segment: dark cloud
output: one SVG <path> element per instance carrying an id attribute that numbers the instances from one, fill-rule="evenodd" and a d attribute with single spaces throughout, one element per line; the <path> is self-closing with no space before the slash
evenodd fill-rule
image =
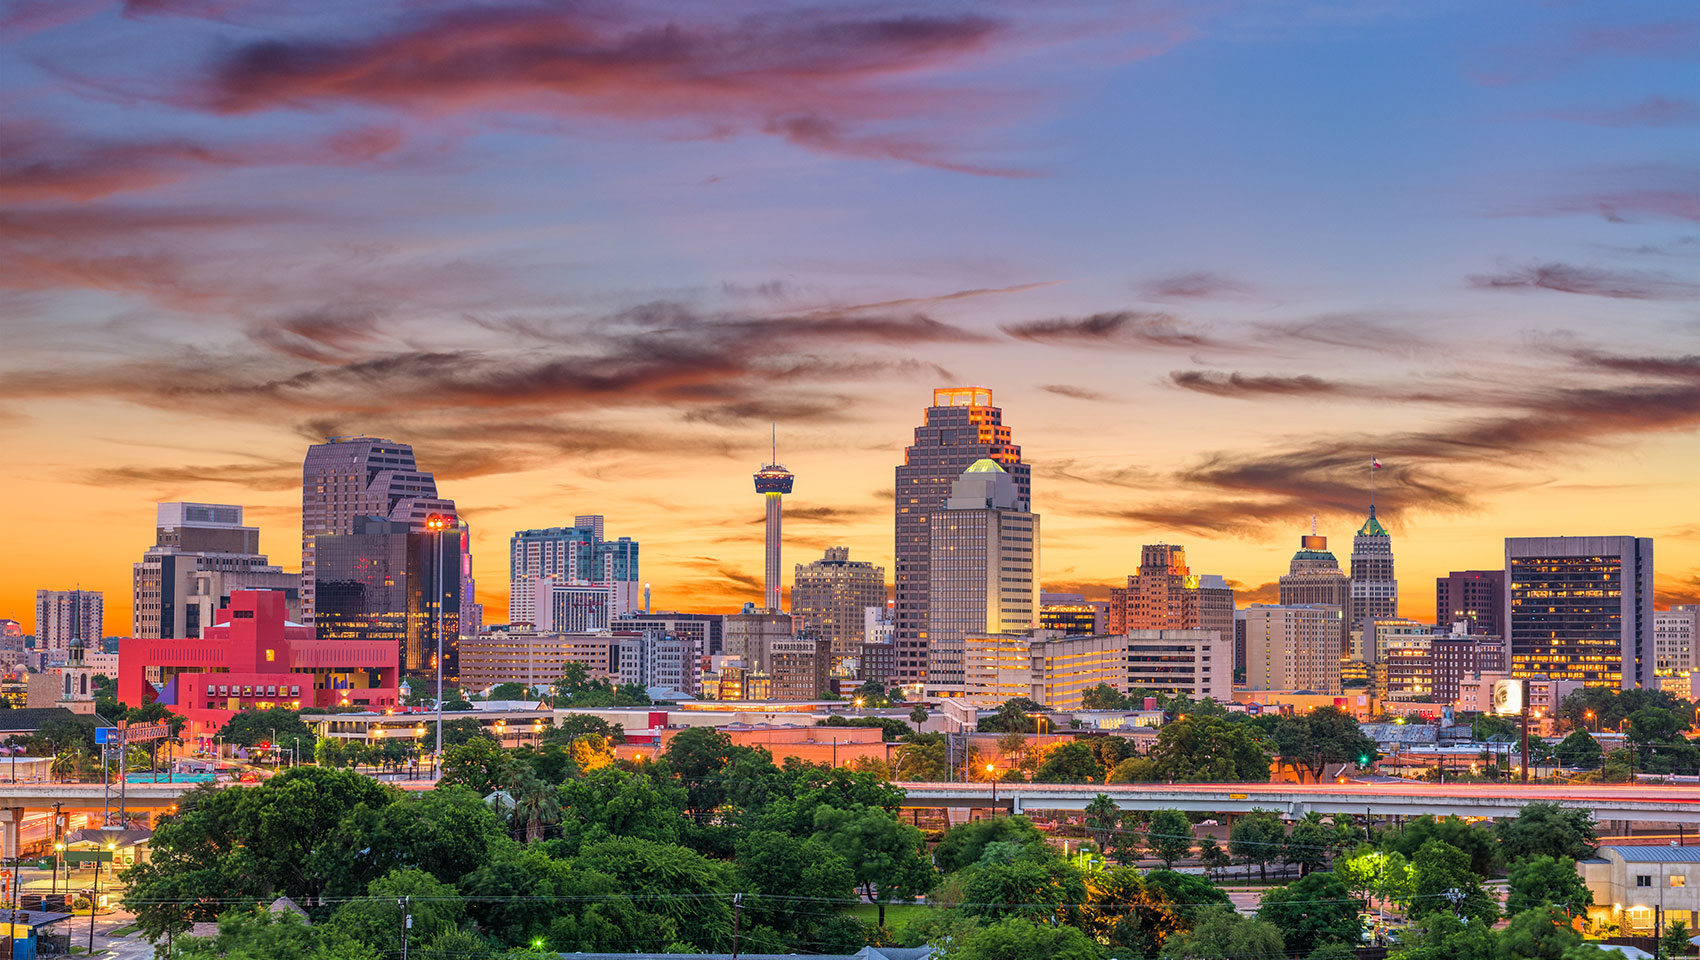
<path id="1" fill-rule="evenodd" d="M 1077 318 L 1057 318 L 1004 325 L 1000 328 L 1012 338 L 1060 346 L 1112 346 L 1128 348 L 1166 348 L 1189 349 L 1226 345 L 1186 328 L 1173 315 L 1152 312 L 1118 311 Z"/>
<path id="2" fill-rule="evenodd" d="M 1111 402 L 1113 398 L 1105 394 L 1077 386 L 1062 384 L 1041 384 L 1039 389 L 1056 395 L 1078 400 L 1098 402 Z"/>
<path id="3" fill-rule="evenodd" d="M 1241 605 L 1257 603 L 1264 603 L 1271 604 L 1280 602 L 1279 582 L 1265 582 L 1253 587 L 1249 587 L 1242 582 L 1227 578 L 1227 584 L 1233 589 L 1235 602 Z"/>
<path id="4" fill-rule="evenodd" d="M 890 158 L 973 174 L 1011 175 L 1013 171 L 952 157 L 934 140 L 955 117 L 964 114 L 974 99 L 920 86 L 918 74 L 986 51 L 1008 31 L 1005 23 L 976 13 L 920 14 L 796 10 L 743 16 L 724 24 L 689 18 L 694 11 L 669 7 L 669 19 L 644 19 L 633 10 L 602 6 L 488 4 L 410 17 L 391 31 L 363 37 L 333 36 L 259 40 L 238 48 L 213 64 L 200 85 L 177 99 L 222 113 L 246 113 L 279 108 L 323 108 L 353 101 L 425 113 L 489 110 L 701 124 L 704 135 L 757 130 L 809 149 L 858 156 Z M 912 122 L 922 109 L 936 115 L 929 125 Z"/>
<path id="5" fill-rule="evenodd" d="M 1301 320 L 1258 324 L 1254 335 L 1259 341 L 1290 346 L 1312 344 L 1378 352 L 1393 350 L 1412 350 L 1425 345 L 1427 341 L 1417 330 L 1413 321 L 1397 322 L 1393 320 L 1349 314 L 1329 314 Z"/>
<path id="6" fill-rule="evenodd" d="M 133 465 L 93 469 L 79 475 L 80 482 L 98 486 L 132 486 L 140 484 L 178 488 L 194 484 L 216 483 L 233 484 L 260 490 L 281 490 L 299 487 L 301 480 L 299 464 L 274 462 L 270 463 L 230 463 L 201 466 L 157 467 Z"/>
<path id="7" fill-rule="evenodd" d="M 1237 372 L 1226 374 L 1193 370 L 1171 372 L 1170 377 L 1175 384 L 1189 390 L 1220 396 L 1244 396 L 1250 394 L 1269 394 L 1293 396 L 1333 396 L 1352 391 L 1350 387 L 1310 375 L 1288 376 L 1249 376 Z"/>
<path id="8" fill-rule="evenodd" d="M 1632 222 L 1671 219 L 1700 223 L 1700 167 L 1649 164 L 1598 169 L 1578 173 L 1575 186 L 1544 199 L 1537 199 L 1507 206 L 1498 211 L 1500 215 L 1529 216 L 1567 216 L 1581 214 L 1597 215 L 1610 222 Z"/>
<path id="9" fill-rule="evenodd" d="M 1685 575 L 1656 575 L 1654 597 L 1655 603 L 1660 607 L 1665 608 L 1680 604 L 1700 604 L 1700 574 L 1691 572 Z"/>
<path id="10" fill-rule="evenodd" d="M 256 341 L 289 356 L 320 362 L 332 362 L 347 358 L 357 347 L 374 342 L 379 336 L 379 317 L 369 309 L 327 309 L 316 312 L 296 315 L 261 326 L 250 332 Z"/>
<path id="11" fill-rule="evenodd" d="M 815 522 L 833 524 L 860 522 L 887 512 L 876 507 L 790 506 L 786 506 L 784 513 L 785 522 Z M 753 524 L 765 523 L 765 519 L 749 521 Z"/>
<path id="12" fill-rule="evenodd" d="M 1190 300 L 1218 298 L 1241 298 L 1255 293 L 1250 286 L 1212 272 L 1201 271 L 1176 274 L 1155 279 L 1139 287 L 1143 299 L 1159 301 Z"/>
<path id="13" fill-rule="evenodd" d="M 1324 434 L 1268 450 L 1213 453 L 1155 483 L 1136 468 L 1129 486 L 1162 491 L 1165 495 L 1103 512 L 1111 518 L 1190 533 L 1256 533 L 1270 523 L 1298 521 L 1312 515 L 1359 516 L 1366 500 L 1369 458 L 1377 455 L 1386 466 L 1376 479 L 1376 504 L 1388 518 L 1413 510 L 1446 512 L 1473 509 L 1478 494 L 1496 489 L 1492 471 L 1515 464 L 1519 468 L 1613 445 L 1638 434 L 1700 430 L 1700 357 L 1635 357 L 1572 349 L 1570 367 L 1501 386 L 1461 382 L 1456 389 L 1427 392 L 1398 385 L 1319 383 L 1321 391 L 1390 402 L 1447 401 L 1482 411 L 1425 429 L 1359 434 Z M 1197 374 L 1186 378 L 1210 386 L 1209 392 L 1253 399 L 1304 393 L 1300 378 L 1241 378 L 1237 393 L 1234 378 Z M 1112 468 L 1102 467 L 1076 478 L 1101 483 Z M 1260 379 L 1274 380 L 1277 390 L 1258 389 Z"/>
<path id="14" fill-rule="evenodd" d="M 1700 300 L 1700 284 L 1683 280 L 1665 273 L 1612 270 L 1550 262 L 1509 269 L 1498 274 L 1472 275 L 1467 280 L 1473 288 L 1488 290 L 1544 290 L 1621 299 L 1662 300 Z"/>
<path id="15" fill-rule="evenodd" d="M 115 194 L 147 190 L 215 170 L 272 164 L 344 165 L 371 161 L 394 151 L 403 144 L 399 131 L 389 127 L 347 130 L 305 143 L 256 143 L 217 145 L 184 138 L 118 140 L 82 137 L 41 122 L 11 121 L 0 125 L 0 140 L 8 146 L 0 156 L 0 200 L 10 204 L 70 201 L 81 203 Z"/>

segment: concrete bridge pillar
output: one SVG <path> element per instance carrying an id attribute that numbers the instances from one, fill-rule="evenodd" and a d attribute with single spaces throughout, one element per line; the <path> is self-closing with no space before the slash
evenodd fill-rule
<path id="1" fill-rule="evenodd" d="M 25 816 L 23 808 L 11 807 L 9 808 L 0 808 L 0 858 L 9 863 L 19 855 L 21 843 L 21 825 Z"/>

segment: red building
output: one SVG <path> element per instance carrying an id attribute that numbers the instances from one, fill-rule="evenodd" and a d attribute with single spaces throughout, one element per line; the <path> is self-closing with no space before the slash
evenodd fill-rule
<path id="1" fill-rule="evenodd" d="M 277 591 L 245 590 L 232 592 L 228 608 L 215 612 L 214 625 L 204 628 L 201 639 L 158 639 L 124 638 L 120 640 L 118 700 L 132 704 L 160 701 L 190 720 L 184 736 L 211 737 L 242 708 L 360 706 L 380 710 L 398 705 L 398 646 L 394 640 L 319 640 L 312 627 L 286 621 L 285 595 Z"/>

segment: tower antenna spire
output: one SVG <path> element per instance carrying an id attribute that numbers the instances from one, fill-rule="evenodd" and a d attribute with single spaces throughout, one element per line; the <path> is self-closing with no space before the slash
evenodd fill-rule
<path id="1" fill-rule="evenodd" d="M 1312 529 L 1312 536 L 1317 536 L 1317 515 L 1313 514 L 1311 527 Z"/>
<path id="2" fill-rule="evenodd" d="M 776 446 L 776 420 L 770 424 L 770 463 L 777 463 Z"/>

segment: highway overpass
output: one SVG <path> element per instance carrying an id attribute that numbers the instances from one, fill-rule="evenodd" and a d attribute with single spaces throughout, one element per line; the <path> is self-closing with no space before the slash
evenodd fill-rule
<path id="1" fill-rule="evenodd" d="M 1260 807 L 1296 819 L 1310 812 L 1385 816 L 1456 815 L 1483 817 L 1513 817 L 1524 804 L 1543 800 L 1590 811 L 1597 820 L 1644 821 L 1700 825 L 1700 785 L 1598 784 L 1562 786 L 1503 784 L 1351 783 L 1343 784 L 1157 784 L 1067 785 L 1004 783 L 993 784 L 907 782 L 895 784 L 906 791 L 905 808 L 997 808 L 1019 813 L 1031 810 L 1081 810 L 1102 792 L 1124 809 L 1147 810 L 1174 808 L 1190 812 L 1241 814 Z"/>

